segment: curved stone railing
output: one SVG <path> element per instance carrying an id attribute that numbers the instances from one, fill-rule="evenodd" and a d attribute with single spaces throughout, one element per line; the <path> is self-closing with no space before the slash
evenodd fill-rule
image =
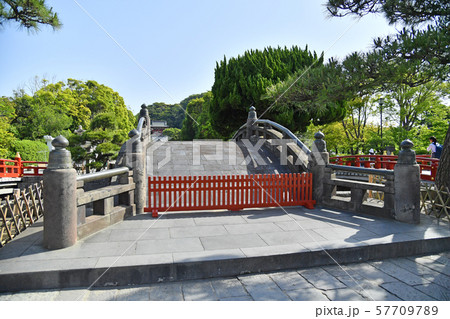
<path id="1" fill-rule="evenodd" d="M 248 139 L 254 141 L 261 139 L 265 139 L 265 146 L 277 155 L 280 159 L 285 160 L 287 165 L 294 171 L 308 171 L 308 157 L 312 151 L 303 143 L 299 140 L 297 136 L 288 129 L 280 124 L 270 120 L 261 119 L 257 119 L 255 108 L 251 106 L 249 114 L 246 124 L 242 125 L 233 136 L 232 139 L 237 141 L 243 139 Z"/>

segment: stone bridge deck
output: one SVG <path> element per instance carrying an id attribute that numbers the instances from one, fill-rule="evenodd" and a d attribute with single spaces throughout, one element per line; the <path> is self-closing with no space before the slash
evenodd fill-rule
<path id="1" fill-rule="evenodd" d="M 177 142 L 173 141 L 165 143 L 156 143 L 148 150 L 147 157 L 147 174 L 162 176 L 171 175 L 175 176 L 182 175 L 218 175 L 241 174 L 261 174 L 290 173 L 292 172 L 287 165 L 282 165 L 277 157 L 271 152 L 264 147 L 258 148 L 248 148 L 241 142 L 212 140 L 210 141 L 201 140 L 192 142 Z"/>
<path id="2" fill-rule="evenodd" d="M 42 247 L 42 222 L 32 227 L 0 250 L 0 292 L 52 288 L 83 287 L 117 285 L 121 286 L 169 281 L 232 276 L 249 273 L 330 265 L 336 261 L 343 264 L 348 263 L 446 251 L 450 250 L 450 223 L 437 220 L 429 216 L 422 216 L 421 225 L 406 224 L 380 218 L 362 216 L 336 210 L 318 208 L 311 210 L 300 207 L 292 207 L 287 209 L 250 209 L 237 212 L 220 211 L 212 212 L 190 212 L 166 213 L 156 220 L 147 215 L 139 215 L 125 220 L 80 241 L 74 246 L 60 250 L 48 251 Z"/>

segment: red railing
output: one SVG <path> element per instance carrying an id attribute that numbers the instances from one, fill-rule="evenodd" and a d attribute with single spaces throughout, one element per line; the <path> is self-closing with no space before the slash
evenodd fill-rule
<path id="1" fill-rule="evenodd" d="M 334 164 L 351 166 L 372 168 L 381 169 L 388 169 L 392 170 L 397 162 L 398 156 L 394 155 L 349 155 L 347 156 L 339 156 L 330 158 L 330 163 Z M 437 173 L 437 168 L 439 164 L 439 159 L 430 158 L 430 155 L 417 155 L 416 160 L 420 167 L 420 172 L 422 180 L 434 181 Z"/>
<path id="2" fill-rule="evenodd" d="M 308 173 L 298 174 L 248 175 L 195 176 L 152 176 L 148 178 L 149 204 L 143 211 L 151 212 L 153 217 L 157 217 L 159 211 L 184 211 L 203 210 L 226 209 L 236 211 L 244 208 L 290 206 L 304 206 L 310 209 L 314 207 L 315 202 L 312 198 L 312 174 Z"/>
<path id="3" fill-rule="evenodd" d="M 47 166 L 47 162 L 27 161 L 22 161 L 20 157 L 16 157 L 14 160 L 4 159 L 0 159 L 0 177 L 11 177 L 34 176 L 39 176 L 43 174 L 43 172 Z"/>

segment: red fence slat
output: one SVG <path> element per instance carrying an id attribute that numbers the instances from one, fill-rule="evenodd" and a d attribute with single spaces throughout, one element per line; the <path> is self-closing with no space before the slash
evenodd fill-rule
<path id="1" fill-rule="evenodd" d="M 160 211 L 184 211 L 217 209 L 240 210 L 244 208 L 290 206 L 302 205 L 312 209 L 315 202 L 312 198 L 312 173 L 296 174 L 234 175 L 208 176 L 182 176 L 178 177 L 152 176 L 148 178 L 148 206 L 144 210 L 148 212 L 152 212 L 152 216 L 157 217 Z"/>

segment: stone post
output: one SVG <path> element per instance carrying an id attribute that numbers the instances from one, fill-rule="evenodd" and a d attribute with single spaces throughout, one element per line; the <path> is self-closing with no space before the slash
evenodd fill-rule
<path id="1" fill-rule="evenodd" d="M 52 141 L 52 145 L 56 148 L 50 153 L 48 166 L 43 175 L 43 194 L 45 211 L 44 214 L 44 247 L 50 249 L 58 249 L 68 247 L 74 245 L 77 240 L 77 210 L 76 195 L 77 189 L 76 172 L 73 166 L 70 152 L 65 149 L 69 144 L 68 140 L 60 135 Z"/>
<path id="2" fill-rule="evenodd" d="M 254 105 L 253 107 L 252 105 L 250 108 L 246 125 L 247 126 L 246 131 L 246 135 L 245 137 L 250 140 L 250 139 L 253 134 L 253 126 L 256 120 L 257 120 L 257 116 Z"/>
<path id="3" fill-rule="evenodd" d="M 329 154 L 326 148 L 326 143 L 323 139 L 325 135 L 320 131 L 314 134 L 315 140 L 312 147 L 312 150 L 308 157 L 308 169 L 313 175 L 313 198 L 316 202 L 319 206 L 323 201 L 324 185 L 323 181 L 325 176 L 325 170 L 326 166 L 329 162 Z"/>
<path id="4" fill-rule="evenodd" d="M 401 144 L 402 149 L 399 154 L 397 163 L 394 168 L 394 187 L 395 191 L 394 200 L 394 218 L 400 221 L 410 223 L 420 223 L 420 168 L 416 161 L 416 156 L 414 151 L 412 150 L 413 144 L 410 140 L 404 140 Z"/>

